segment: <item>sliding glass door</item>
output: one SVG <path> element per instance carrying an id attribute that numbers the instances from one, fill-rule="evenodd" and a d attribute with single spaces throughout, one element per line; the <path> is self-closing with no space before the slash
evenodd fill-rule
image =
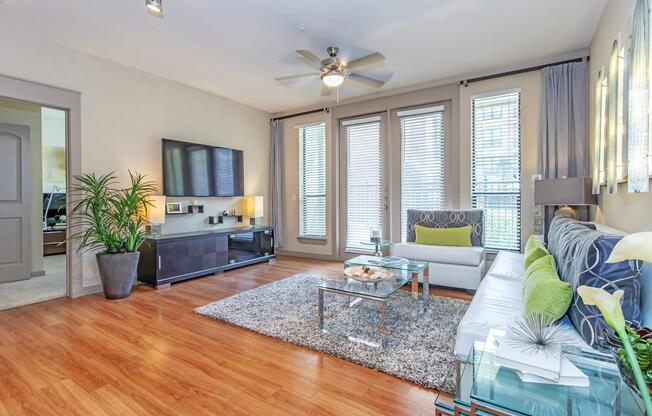
<path id="1" fill-rule="evenodd" d="M 341 249 L 343 257 L 358 253 L 370 253 L 374 251 L 372 247 L 363 243 L 369 241 L 371 227 L 381 227 L 383 231 L 383 238 L 387 238 L 388 234 L 387 219 L 388 197 L 386 188 L 385 147 L 383 136 L 383 129 L 384 117 L 380 115 L 358 118 L 343 120 L 341 126 L 343 180 L 342 184 L 343 212 L 341 226 L 343 241 Z"/>

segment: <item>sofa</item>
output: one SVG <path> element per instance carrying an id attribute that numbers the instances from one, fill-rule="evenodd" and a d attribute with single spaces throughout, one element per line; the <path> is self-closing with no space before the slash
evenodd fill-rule
<path id="1" fill-rule="evenodd" d="M 417 261 L 429 261 L 429 284 L 457 288 L 476 291 L 485 273 L 486 255 L 484 245 L 484 215 L 482 210 L 407 210 L 407 229 L 406 242 L 392 245 L 392 255 Z M 443 228 L 460 227 L 471 225 L 472 229 L 471 238 L 472 247 L 457 247 L 424 245 L 415 243 L 416 238 L 415 225 L 433 228 Z"/>
<path id="2" fill-rule="evenodd" d="M 469 307 L 457 328 L 455 350 L 456 360 L 465 361 L 475 341 L 484 341 L 492 328 L 506 330 L 518 319 L 523 316 L 524 309 L 523 292 L 523 284 L 525 273 L 523 254 L 500 251 L 481 283 Z M 573 306 L 580 301 L 575 297 L 567 315 L 559 322 L 568 328 L 573 337 L 573 343 L 578 347 L 588 349 L 592 348 L 601 349 L 595 333 L 587 332 L 585 326 L 587 322 L 586 317 L 573 313 Z M 640 270 L 640 275 L 632 277 L 640 285 L 639 302 L 640 310 L 634 312 L 643 326 L 652 326 L 652 266 L 646 263 Z M 563 275 L 573 269 L 570 264 L 562 264 L 570 259 L 581 264 L 586 260 L 579 255 L 574 241 L 557 241 L 552 240 L 548 243 L 562 280 L 571 281 L 577 276 Z M 592 232 L 601 234 L 606 242 L 618 241 L 625 233 L 599 224 L 591 224 Z M 615 282 L 600 282 L 599 286 L 605 286 L 609 290 L 617 289 L 618 280 L 623 280 L 618 278 Z M 597 264 L 601 260 L 588 256 L 592 264 Z M 597 279 L 599 274 L 589 271 L 587 273 Z M 638 265 L 630 265 L 634 271 L 638 271 Z M 565 226 L 574 226 L 574 224 L 559 222 Z M 632 296 L 636 296 L 636 286 Z M 626 263 L 620 267 L 628 267 Z M 600 255 L 606 254 L 595 251 Z M 592 317 L 597 318 L 595 312 Z"/>

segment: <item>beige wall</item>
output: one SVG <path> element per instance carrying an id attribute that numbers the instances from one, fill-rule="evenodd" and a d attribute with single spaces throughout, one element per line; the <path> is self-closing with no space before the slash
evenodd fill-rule
<path id="1" fill-rule="evenodd" d="M 116 169 L 124 180 L 128 169 L 136 170 L 148 175 L 160 184 L 162 173 L 160 139 L 166 137 L 199 141 L 243 150 L 245 155 L 245 190 L 247 194 L 267 195 L 269 140 L 269 114 L 234 102 L 230 100 L 81 53 L 55 45 L 31 42 L 16 38 L 9 42 L 0 42 L 0 73 L 14 77 L 81 92 L 82 172 L 105 172 Z M 221 205 L 232 205 L 227 199 L 208 208 L 212 211 L 184 218 L 172 218 L 166 226 L 166 231 L 186 230 L 188 226 L 206 226 L 207 217 Z M 83 264 L 84 287 L 99 283 L 94 256 L 85 254 Z"/>
<path id="2" fill-rule="evenodd" d="M 491 92 L 519 89 L 521 93 L 521 194 L 522 214 L 521 247 L 534 230 L 534 213 L 532 175 L 538 174 L 538 142 L 540 126 L 542 83 L 541 71 L 532 71 L 527 73 L 472 83 L 465 87 L 460 87 L 460 154 L 459 165 L 461 208 L 468 208 L 472 206 L 471 193 L 471 98 L 475 95 Z"/>
<path id="3" fill-rule="evenodd" d="M 66 168 L 65 164 L 66 132 L 66 112 L 62 110 L 47 108 L 42 108 L 41 112 L 42 130 L 42 182 L 43 192 L 48 193 L 57 187 L 65 191 L 66 187 Z"/>
<path id="4" fill-rule="evenodd" d="M 625 47 L 630 47 L 631 21 L 636 0 L 609 0 L 606 6 L 591 44 L 590 79 L 591 92 L 590 99 L 590 137 L 593 144 L 594 130 L 594 117 L 595 109 L 594 100 L 597 75 L 601 68 L 606 67 L 613 42 L 619 36 Z M 626 182 L 618 185 L 618 194 L 608 194 L 605 187 L 602 187 L 599 199 L 599 208 L 596 213 L 596 220 L 618 229 L 628 232 L 634 232 L 644 230 L 652 230 L 652 216 L 649 209 L 652 205 L 652 192 L 636 194 L 628 193 Z"/>
<path id="5" fill-rule="evenodd" d="M 43 260 L 42 207 L 42 196 L 41 141 L 41 110 L 40 106 L 28 105 L 5 100 L 0 100 L 0 122 L 21 125 L 27 125 L 30 129 L 30 147 L 32 167 L 31 172 L 31 186 L 32 198 L 31 209 L 32 213 L 31 230 L 31 270 L 33 275 L 43 273 Z"/>
<path id="6" fill-rule="evenodd" d="M 466 87 L 453 84 L 353 103 L 334 106 L 327 118 L 321 114 L 285 120 L 285 139 L 286 245 L 285 250 L 319 256 L 332 254 L 333 257 L 343 257 L 339 250 L 342 232 L 340 226 L 343 208 L 341 192 L 343 185 L 341 175 L 343 158 L 341 151 L 342 144 L 338 127 L 340 120 L 368 114 L 383 114 L 385 120 L 383 133 L 388 138 L 389 216 L 392 220 L 389 236 L 393 241 L 401 241 L 400 208 L 400 135 L 395 111 L 399 109 L 437 103 L 447 104 L 450 115 L 448 130 L 446 180 L 447 185 L 446 206 L 452 209 L 471 207 L 471 113 L 470 100 L 473 95 L 488 92 L 502 91 L 517 88 L 521 90 L 522 176 L 522 244 L 534 230 L 532 175 L 537 173 L 539 127 L 540 123 L 541 75 L 539 71 L 473 83 Z M 298 204 L 293 199 L 298 189 L 296 135 L 292 126 L 318 119 L 326 119 L 329 155 L 328 174 L 333 181 L 328 188 L 328 247 L 303 244 L 297 241 L 298 225 Z"/>

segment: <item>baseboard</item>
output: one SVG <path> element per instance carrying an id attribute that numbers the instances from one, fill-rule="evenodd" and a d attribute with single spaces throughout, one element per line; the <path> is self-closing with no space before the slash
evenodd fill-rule
<path id="1" fill-rule="evenodd" d="M 86 286 L 88 287 L 83 287 L 80 291 L 76 293 L 72 296 L 71 297 L 75 298 L 83 296 L 95 294 L 104 292 L 103 291 L 102 286 L 101 284 L 95 284 L 97 285 Z"/>
<path id="2" fill-rule="evenodd" d="M 30 278 L 38 277 L 43 276 L 46 274 L 44 269 L 39 271 L 34 271 L 30 273 Z"/>
<path id="3" fill-rule="evenodd" d="M 312 259 L 316 260 L 333 261 L 339 261 L 339 258 L 337 256 L 320 254 L 291 251 L 283 250 L 278 248 L 276 251 L 277 256 L 283 256 L 300 257 Z"/>

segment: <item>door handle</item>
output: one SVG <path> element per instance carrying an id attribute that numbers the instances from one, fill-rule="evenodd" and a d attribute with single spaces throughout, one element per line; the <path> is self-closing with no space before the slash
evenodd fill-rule
<path id="1" fill-rule="evenodd" d="M 156 257 L 158 257 L 158 268 L 160 271 L 161 267 L 161 257 L 160 255 Z"/>

